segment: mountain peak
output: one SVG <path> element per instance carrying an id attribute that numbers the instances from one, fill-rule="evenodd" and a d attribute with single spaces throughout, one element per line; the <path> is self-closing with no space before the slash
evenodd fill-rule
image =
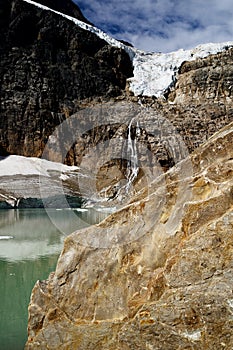
<path id="1" fill-rule="evenodd" d="M 48 7 L 54 10 L 65 14 L 76 18 L 86 23 L 91 24 L 83 15 L 81 11 L 77 5 L 71 0 L 34 0 L 34 2 Z"/>

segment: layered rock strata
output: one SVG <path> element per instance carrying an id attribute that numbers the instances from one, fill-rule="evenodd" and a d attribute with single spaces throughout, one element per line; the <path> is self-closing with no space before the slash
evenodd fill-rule
<path id="1" fill-rule="evenodd" d="M 1 107 L 0 116 L 0 155 L 15 154 L 27 156 L 41 156 L 49 137 L 57 126 L 80 109 L 90 104 L 115 98 L 128 99 L 143 103 L 146 97 L 129 97 L 125 89 L 127 78 L 132 77 L 133 71 L 132 63 L 124 50 L 109 45 L 95 34 L 81 28 L 62 16 L 35 6 L 22 0 L 7 0 L 2 2 L 0 16 L 0 37 L 1 41 L 0 56 Z M 149 98 L 148 103 L 166 118 L 172 121 L 191 151 L 207 140 L 211 135 L 232 120 L 232 91 L 233 81 L 232 48 L 228 47 L 220 53 L 190 62 L 184 62 L 180 68 L 173 85 L 165 94 L 165 99 Z M 54 3 L 48 0 L 44 0 L 42 3 L 55 9 L 87 22 L 77 7 L 69 1 Z M 78 156 L 65 159 L 70 164 L 76 164 Z M 89 143 L 93 144 L 95 140 L 91 139 Z M 101 137 L 100 133 L 97 138 Z"/>
<path id="2" fill-rule="evenodd" d="M 169 88 L 165 94 L 166 100 L 143 97 L 140 100 L 141 103 L 148 105 L 162 113 L 163 117 L 171 121 L 177 130 L 181 135 L 189 150 L 192 151 L 197 147 L 207 141 L 210 136 L 223 127 L 233 121 L 232 95 L 233 77 L 233 48 L 225 48 L 227 49 L 217 54 L 212 55 L 189 62 L 184 62 L 181 66 L 176 77 L 174 84 Z M 133 100 L 140 99 L 134 97 Z"/>
<path id="3" fill-rule="evenodd" d="M 232 324 L 233 285 L 232 280 L 232 226 L 233 222 L 232 161 L 233 157 L 232 148 L 233 124 L 231 123 L 216 134 L 189 157 L 145 188 L 132 200 L 130 204 L 107 218 L 100 224 L 72 234 L 66 240 L 55 271 L 49 277 L 47 281 L 38 281 L 33 289 L 29 309 L 28 341 L 25 349 L 115 349 L 230 349 L 233 341 Z"/>
<path id="4" fill-rule="evenodd" d="M 1 155 L 14 154 L 29 156 L 41 156 L 44 146 L 55 127 L 79 109 L 80 100 L 91 99 L 105 96 L 109 97 L 121 94 L 121 90 L 125 88 L 126 78 L 132 76 L 132 66 L 129 58 L 125 51 L 111 46 L 94 34 L 81 28 L 62 16 L 35 6 L 22 0 L 5 0 L 1 2 L 0 21 L 0 73 L 1 95 L 0 128 L 0 147 Z M 83 16 L 77 13 L 79 9 L 67 2 L 60 10 L 69 8 L 69 13 L 83 21 Z M 47 0 L 42 3 L 49 5 L 51 2 Z M 59 9 L 57 1 L 54 8 Z"/>
<path id="5" fill-rule="evenodd" d="M 132 123 L 131 136 L 135 139 L 137 125 L 132 122 L 132 114 L 129 110 L 138 110 L 138 103 L 155 111 L 145 116 L 145 127 L 140 129 L 141 134 L 136 140 L 151 156 L 151 167 L 157 162 L 164 170 L 171 168 L 176 162 L 168 147 L 165 135 L 160 136 L 151 129 L 151 125 L 159 120 L 165 120 L 173 125 L 175 131 L 180 134 L 189 152 L 194 150 L 218 130 L 233 121 L 232 97 L 233 75 L 232 63 L 233 51 L 232 47 L 226 47 L 222 52 L 182 64 L 172 86 L 165 92 L 164 98 L 134 96 L 125 87 L 127 79 L 133 75 L 132 63 L 125 51 L 109 45 L 95 34 L 81 28 L 64 17 L 21 0 L 7 0 L 2 3 L 0 14 L 1 38 L 0 59 L 1 106 L 0 117 L 0 155 L 17 154 L 28 156 L 45 157 L 44 150 L 54 136 L 54 131 L 58 128 L 77 112 L 82 119 L 82 129 L 86 131 L 73 140 L 73 135 L 67 135 L 65 143 L 69 145 L 65 155 L 50 148 L 49 159 L 72 165 L 82 166 L 83 159 L 90 157 L 90 149 L 102 148 L 101 144 L 113 143 L 121 138 L 127 142 L 130 122 Z M 109 159 L 104 152 L 99 159 L 102 164 L 92 181 L 96 181 L 96 191 L 107 198 L 113 198 L 127 178 L 127 161 L 120 149 L 122 144 L 116 144 L 118 158 Z M 77 7 L 71 1 L 54 3 L 49 0 L 43 0 L 43 4 L 87 22 Z M 17 204 L 18 198 L 32 197 L 29 193 L 13 193 L 8 179 L 3 178 L 1 192 L 3 196 L 8 193 L 10 202 L 13 195 Z M 88 196 L 86 189 L 80 189 L 75 178 L 63 182 L 70 194 Z M 144 184 L 142 167 L 140 163 L 137 180 L 140 189 Z M 103 109 L 111 107 L 107 117 L 99 115 L 103 104 Z M 93 123 L 87 115 L 89 110 L 93 111 L 92 118 L 98 120 L 93 130 Z M 90 174 L 96 170 L 96 162 L 93 160 Z M 60 131 L 60 142 L 64 141 Z M 113 118 L 116 123 L 109 123 Z M 27 181 L 26 177 L 20 180 Z"/>

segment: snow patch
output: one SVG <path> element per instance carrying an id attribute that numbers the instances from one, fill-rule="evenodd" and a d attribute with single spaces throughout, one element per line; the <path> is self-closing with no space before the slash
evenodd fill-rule
<path id="1" fill-rule="evenodd" d="M 193 49 L 187 50 L 181 49 L 177 51 L 168 53 L 147 53 L 137 50 L 134 59 L 133 57 L 134 77 L 128 79 L 130 85 L 129 88 L 136 96 L 151 96 L 160 97 L 176 79 L 176 75 L 183 62 L 195 60 L 199 58 L 204 58 L 212 54 L 220 52 L 229 47 L 233 47 L 233 42 L 202 44 Z"/>
<path id="2" fill-rule="evenodd" d="M 26 157 L 14 155 L 11 155 L 0 161 L 0 176 L 28 175 L 38 175 L 50 177 L 49 171 L 54 171 L 59 172 L 63 174 L 68 172 L 77 170 L 79 168 L 75 166 L 69 166 L 59 163 L 53 162 L 43 159 L 32 157 Z"/>
<path id="3" fill-rule="evenodd" d="M 201 332 L 202 331 L 198 330 L 193 332 L 188 332 L 182 333 L 183 336 L 188 339 L 192 341 L 196 341 L 200 340 L 201 336 Z"/>
<path id="4" fill-rule="evenodd" d="M 59 177 L 61 180 L 65 181 L 69 179 L 69 176 L 62 173 Z"/>
<path id="5" fill-rule="evenodd" d="M 75 210 L 73 211 L 82 212 L 88 212 L 88 209 L 82 208 L 76 208 L 72 210 Z"/>
<path id="6" fill-rule="evenodd" d="M 228 301 L 227 299 L 227 302 L 231 310 L 230 311 L 233 315 L 233 299 L 229 299 Z"/>

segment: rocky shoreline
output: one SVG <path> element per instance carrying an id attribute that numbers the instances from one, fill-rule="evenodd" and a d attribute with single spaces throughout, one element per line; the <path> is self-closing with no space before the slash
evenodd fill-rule
<path id="1" fill-rule="evenodd" d="M 131 204 L 110 216 L 98 225 L 74 233 L 66 238 L 56 269 L 46 281 L 38 281 L 33 289 L 29 309 L 29 338 L 25 349 L 57 348 L 64 349 L 77 347 L 79 349 L 143 349 L 150 348 L 167 349 L 182 348 L 205 349 L 220 348 L 224 342 L 225 349 L 232 345 L 232 251 L 231 247 L 233 218 L 232 213 L 233 204 L 232 181 L 232 142 L 233 124 L 231 123 L 194 152 L 189 159 L 185 160 L 151 184 L 149 194 L 147 188 L 132 200 Z M 188 167 L 191 160 L 193 173 L 184 171 Z M 162 185 L 166 185 L 166 192 L 161 191 Z"/>
<path id="2" fill-rule="evenodd" d="M 166 54 L 142 52 L 115 40 L 91 25 L 72 2 L 56 2 L 52 10 L 30 0 L 5 0 L 0 11 L 0 70 L 1 96 L 0 125 L 0 209 L 35 207 L 66 208 L 80 208 L 86 200 L 110 207 L 111 214 L 99 224 L 74 232 L 66 238 L 56 268 L 45 281 L 38 281 L 33 289 L 29 307 L 28 340 L 24 350 L 59 349 L 99 350 L 186 349 L 230 349 L 233 343 L 232 321 L 233 303 L 232 261 L 233 157 L 232 149 L 233 123 L 232 91 L 233 81 L 233 43 L 211 44 L 202 45 L 194 49 Z M 51 5 L 51 0 L 43 0 L 44 5 Z"/>

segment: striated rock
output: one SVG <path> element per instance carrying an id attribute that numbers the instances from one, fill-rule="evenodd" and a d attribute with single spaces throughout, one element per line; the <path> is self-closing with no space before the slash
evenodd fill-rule
<path id="1" fill-rule="evenodd" d="M 188 149 L 170 121 L 164 118 L 161 111 L 124 100 L 122 101 L 112 101 L 101 104 L 96 104 L 80 111 L 69 118 L 57 128 L 54 134 L 50 136 L 43 155 L 47 159 L 54 161 L 72 163 L 78 164 L 80 174 L 87 174 L 86 178 L 80 179 L 79 187 L 85 198 L 97 200 L 96 196 L 111 200 L 116 197 L 121 198 L 129 194 L 130 189 L 137 191 L 159 174 L 168 169 L 188 155 Z"/>
<path id="2" fill-rule="evenodd" d="M 170 121 L 182 137 L 189 151 L 192 151 L 204 142 L 217 131 L 233 120 L 232 97 L 233 76 L 232 71 L 232 55 L 233 49 L 228 47 L 220 53 L 190 62 L 184 62 L 180 68 L 173 85 L 165 94 L 165 99 L 160 99 L 131 96 L 126 86 L 127 79 L 133 75 L 132 62 L 125 51 L 109 45 L 93 33 L 84 30 L 60 15 L 39 8 L 22 0 L 7 0 L 1 2 L 0 19 L 0 37 L 1 41 L 0 56 L 1 109 L 0 114 L 0 155 L 15 154 L 41 157 L 48 140 L 58 125 L 83 108 L 108 101 L 115 102 L 121 100 L 144 104 L 154 109 L 155 113 Z M 71 165 L 79 165 L 89 148 L 97 145 L 103 138 L 103 129 L 99 128 L 74 144 L 63 161 Z M 43 4 L 87 22 L 76 5 L 69 1 L 57 1 L 43 0 Z M 157 141 L 153 136 L 147 135 L 148 148 L 154 152 L 165 169 L 175 165 L 170 156 L 164 149 L 159 151 L 155 145 Z M 121 125 L 122 134 L 126 135 L 127 109 Z M 107 138 L 115 134 L 116 130 L 111 126 L 107 126 Z M 98 184 L 100 190 L 107 184 Z M 82 121 L 88 127 L 89 120 Z"/>
<path id="3" fill-rule="evenodd" d="M 210 136 L 223 127 L 233 121 L 232 97 L 233 75 L 233 48 L 226 48 L 226 50 L 214 55 L 209 55 L 208 57 L 189 62 L 184 62 L 181 66 L 179 70 L 174 87 L 169 89 L 166 95 L 167 101 L 159 104 L 157 101 L 150 101 L 145 98 L 145 102 L 162 111 L 164 117 L 171 121 L 184 140 L 189 150 L 192 151 L 199 146 L 208 140 Z"/>
<path id="4" fill-rule="evenodd" d="M 0 73 L 1 95 L 0 128 L 0 147 L 1 155 L 14 154 L 40 157 L 49 136 L 56 126 L 79 109 L 81 100 L 91 100 L 100 97 L 108 98 L 119 95 L 125 87 L 126 79 L 132 75 L 132 66 L 127 53 L 123 50 L 112 47 L 94 34 L 81 28 L 62 16 L 40 8 L 21 0 L 4 0 L 0 12 Z M 74 4 L 70 7 L 71 1 L 55 1 L 53 7 L 60 11 L 65 10 L 82 20 L 83 18 Z M 42 3 L 50 5 L 51 1 L 47 0 Z"/>
<path id="5" fill-rule="evenodd" d="M 179 72 L 179 78 L 175 88 L 176 92 L 169 98 L 173 97 L 174 101 L 190 100 L 195 98 L 195 100 L 200 102 L 212 99 L 216 101 L 221 98 L 226 102 L 230 102 L 232 95 L 233 65 L 232 67 L 233 49 L 226 47 L 226 49 L 216 55 L 210 55 L 204 59 L 200 59 L 190 62 L 184 62 L 181 66 Z"/>
<path id="6" fill-rule="evenodd" d="M 61 0 L 55 0 L 57 1 L 49 0 L 35 0 L 35 2 L 46 6 L 56 11 L 61 12 L 65 14 L 76 18 L 86 23 L 90 24 L 90 23 L 83 15 L 81 11 L 77 5 L 71 0 L 65 0 L 67 1 Z"/>
<path id="7" fill-rule="evenodd" d="M 167 101 L 142 98 L 139 105 L 134 98 L 110 100 L 110 102 L 90 104 L 64 122 L 64 127 L 57 128 L 56 132 L 49 138 L 45 149 L 44 156 L 51 160 L 73 164 L 89 169 L 90 173 L 96 176 L 92 181 L 96 181 L 97 190 L 106 194 L 106 190 L 110 185 L 110 192 L 105 196 L 110 197 L 114 191 L 113 186 L 121 187 L 120 182 L 126 178 L 126 164 L 125 149 L 127 145 L 129 134 L 129 125 L 131 125 L 131 136 L 137 149 L 137 155 L 139 170 L 137 181 L 144 183 L 145 167 L 154 168 L 159 165 L 163 171 L 167 170 L 207 140 L 210 136 L 233 120 L 232 98 L 225 99 L 225 95 L 219 94 L 213 99 L 204 98 L 200 100 L 194 96 L 185 98 L 180 102 L 171 102 L 170 94 Z M 214 56 L 215 64 L 208 69 L 212 70 L 221 65 L 221 54 Z M 177 80 L 177 87 L 184 77 L 180 74 Z M 231 57 L 226 53 L 230 68 Z M 90 187 L 89 196 L 93 195 L 93 188 Z M 209 62 L 207 57 L 204 62 Z"/>
<path id="8" fill-rule="evenodd" d="M 138 193 L 129 204 L 107 218 L 100 224 L 74 233 L 66 239 L 55 272 L 50 275 L 47 281 L 38 281 L 33 289 L 29 309 L 28 340 L 25 349 L 104 349 L 108 350 L 125 349 L 230 349 L 233 341 L 232 325 L 233 300 L 232 263 L 233 189 L 232 185 L 233 159 L 232 147 L 233 125 L 232 123 L 216 134 L 205 144 L 200 147 L 188 158 L 166 173 L 161 175 L 152 183 Z"/>

